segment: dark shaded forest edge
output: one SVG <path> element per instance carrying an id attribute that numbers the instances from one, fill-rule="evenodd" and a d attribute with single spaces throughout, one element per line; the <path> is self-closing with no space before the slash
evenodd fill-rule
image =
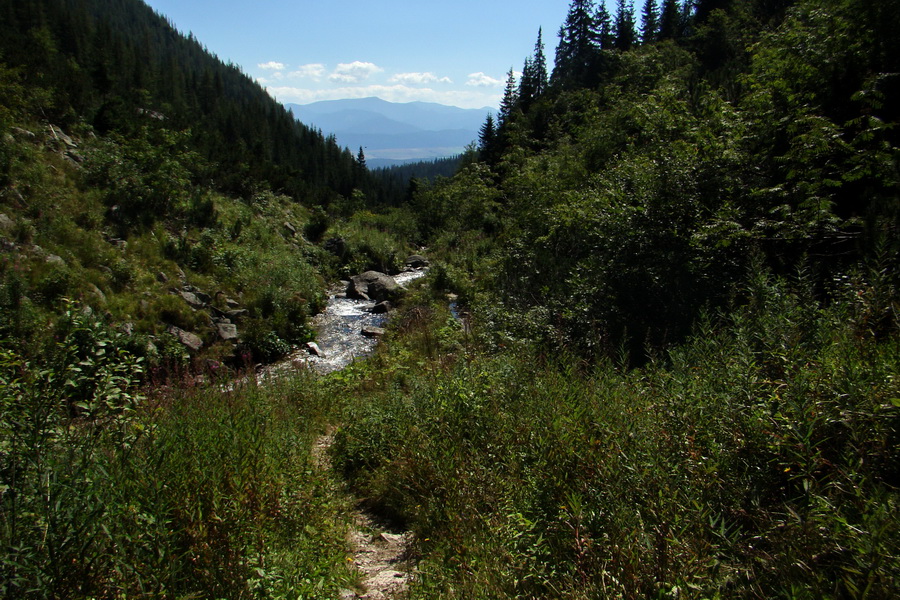
<path id="1" fill-rule="evenodd" d="M 900 11 L 899 0 L 727 0 L 619 2 L 613 14 L 589 0 L 573 0 L 551 60 L 541 32 L 517 79 L 511 70 L 502 104 L 450 177 L 432 177 L 445 163 L 372 174 L 358 155 L 295 120 L 235 65 L 225 64 L 138 0 L 0 0 L 0 593 L 6 598 L 338 598 L 361 583 L 347 561 L 351 498 L 363 499 L 366 510 L 414 534 L 411 598 L 894 598 L 900 594 L 900 334 L 898 330 Z M 310 318 L 325 307 L 327 285 L 365 270 L 399 271 L 406 256 L 427 247 L 430 274 L 405 295 L 375 355 L 329 377 L 304 371 L 258 386 L 254 366 L 276 361 L 313 337 Z M 314 441 L 333 429 L 330 472 L 316 467 Z"/>

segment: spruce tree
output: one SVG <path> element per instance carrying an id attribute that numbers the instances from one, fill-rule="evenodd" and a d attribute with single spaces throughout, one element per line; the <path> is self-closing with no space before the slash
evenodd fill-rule
<path id="1" fill-rule="evenodd" d="M 595 9 L 593 0 L 573 0 L 571 4 L 564 24 L 559 31 L 560 42 L 557 48 L 552 79 L 554 84 L 569 85 L 575 85 L 584 84 L 588 78 L 588 74 L 594 62 L 598 48 L 598 34 L 595 27 L 594 13 Z"/>
<path id="2" fill-rule="evenodd" d="M 533 101 L 542 95 L 547 88 L 548 80 L 541 29 L 539 29 L 537 41 L 535 45 L 534 55 L 525 59 L 523 70 L 518 89 L 518 104 L 524 112 L 529 108 Z"/>
<path id="3" fill-rule="evenodd" d="M 489 112 L 486 119 L 479 132 L 479 153 L 482 160 L 489 160 L 494 144 L 496 137 L 496 130 L 493 115 Z"/>
<path id="4" fill-rule="evenodd" d="M 594 40 L 598 48 L 603 49 L 611 49 L 615 47 L 615 39 L 611 17 L 605 5 L 605 2 L 601 2 L 597 8 L 594 17 Z"/>
<path id="5" fill-rule="evenodd" d="M 636 40 L 633 6 L 629 1 L 626 5 L 626 0 L 618 0 L 617 9 L 614 24 L 614 47 L 619 50 L 625 51 L 630 49 Z"/>
<path id="6" fill-rule="evenodd" d="M 548 76 L 546 59 L 544 49 L 544 44 L 542 40 L 542 29 L 539 27 L 538 37 L 535 45 L 532 63 L 535 86 L 535 95 L 540 96 L 545 92 L 548 85 Z"/>
<path id="7" fill-rule="evenodd" d="M 703 23 L 709 16 L 713 10 L 726 8 L 729 3 L 729 0 L 694 0 L 694 19 L 696 23 Z"/>
<path id="8" fill-rule="evenodd" d="M 659 21 L 658 39 L 662 40 L 669 39 L 674 39 L 679 36 L 681 15 L 677 0 L 663 0 Z"/>
<path id="9" fill-rule="evenodd" d="M 522 73 L 519 84 L 518 93 L 518 101 L 520 106 L 527 107 L 535 97 L 534 71 L 531 57 L 526 57 L 524 64 Z"/>
<path id="10" fill-rule="evenodd" d="M 647 43 L 656 40 L 658 31 L 658 9 L 656 0 L 645 0 L 642 12 L 641 39 L 642 43 Z"/>
<path id="11" fill-rule="evenodd" d="M 507 75 L 507 79 L 505 87 L 504 95 L 501 101 L 498 118 L 500 127 L 507 123 L 518 102 L 518 89 L 516 84 L 516 80 L 513 68 L 511 67 Z"/>

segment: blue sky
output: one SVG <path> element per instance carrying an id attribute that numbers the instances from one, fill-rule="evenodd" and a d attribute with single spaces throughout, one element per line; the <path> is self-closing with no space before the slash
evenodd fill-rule
<path id="1" fill-rule="evenodd" d="M 520 71 L 525 58 L 531 56 L 539 27 L 542 27 L 549 68 L 552 64 L 558 29 L 564 20 L 570 0 L 385 0 L 375 1 L 348 0 L 145 0 L 153 9 L 169 18 L 182 33 L 193 33 L 204 46 L 224 60 L 238 64 L 282 102 L 303 104 L 320 100 L 376 96 L 393 102 L 428 101 L 468 108 L 495 107 L 499 102 L 509 68 Z"/>

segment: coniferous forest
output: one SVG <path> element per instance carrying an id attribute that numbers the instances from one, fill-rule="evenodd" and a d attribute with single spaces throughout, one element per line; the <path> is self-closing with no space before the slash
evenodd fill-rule
<path id="1" fill-rule="evenodd" d="M 675 0 L 605 3 L 573 0 L 558 32 L 537 31 L 533 52 L 510 70 L 501 105 L 464 156 L 434 163 L 370 173 L 364 158 L 298 122 L 234 64 L 225 64 L 139 0 L 0 0 L 0 595 L 6 598 L 369 598 L 350 543 L 359 510 L 407 541 L 408 598 L 776 598 L 889 599 L 900 594 L 900 276 L 900 36 L 900 0 Z M 311 319 L 324 309 L 331 284 L 366 270 L 398 273 L 408 255 L 426 252 L 431 270 L 399 300 L 375 355 L 327 376 L 298 365 L 287 377 L 263 377 L 258 365 L 277 363 L 316 336 Z"/>

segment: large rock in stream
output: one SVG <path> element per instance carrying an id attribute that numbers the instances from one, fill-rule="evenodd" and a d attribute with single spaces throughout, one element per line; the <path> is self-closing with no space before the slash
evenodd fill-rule
<path id="1" fill-rule="evenodd" d="M 347 297 L 366 300 L 374 300 L 380 302 L 388 300 L 396 300 L 402 293 L 402 289 L 391 276 L 375 271 L 368 271 L 351 278 L 346 291 Z"/>

